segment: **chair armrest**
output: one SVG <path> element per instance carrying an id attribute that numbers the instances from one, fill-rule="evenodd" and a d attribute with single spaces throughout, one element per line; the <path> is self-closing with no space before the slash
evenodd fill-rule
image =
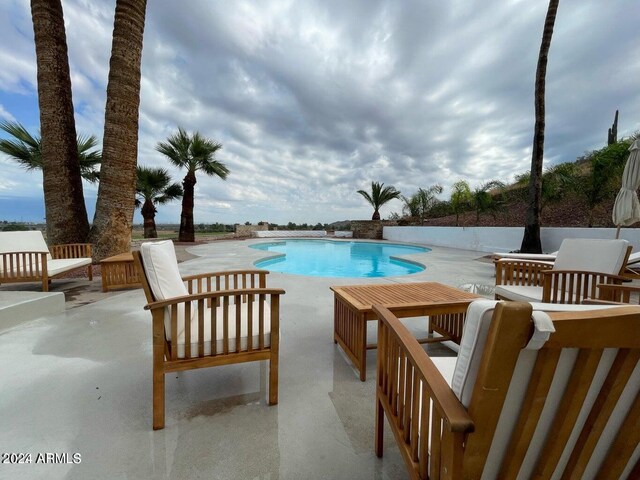
<path id="1" fill-rule="evenodd" d="M 603 300 L 595 299 L 586 299 L 581 302 L 582 305 L 602 305 L 617 306 L 621 306 L 626 305 L 625 303 L 612 301 Z"/>
<path id="2" fill-rule="evenodd" d="M 550 271 L 542 272 L 543 278 L 543 303 L 564 303 L 575 304 L 587 299 L 600 299 L 598 285 L 603 284 L 614 284 L 618 285 L 629 280 L 622 276 L 598 272 L 563 270 L 552 270 Z M 602 300 L 608 300 L 606 297 Z"/>
<path id="3" fill-rule="evenodd" d="M 640 295 L 640 285 L 631 285 L 609 284 L 598 284 L 597 287 L 600 293 L 599 299 L 612 302 L 623 303 L 631 303 L 631 295 L 636 294 Z"/>
<path id="4" fill-rule="evenodd" d="M 48 246 L 53 259 L 65 259 L 88 258 L 92 258 L 92 244 L 88 243 L 84 244 L 80 243 L 68 244 L 54 245 Z"/>
<path id="5" fill-rule="evenodd" d="M 494 260 L 496 280 L 496 285 L 511 285 L 540 286 L 543 282 L 542 272 L 553 269 L 553 262 L 519 259 L 502 258 Z"/>
<path id="6" fill-rule="evenodd" d="M 186 283 L 189 293 L 202 293 L 215 291 L 230 290 L 253 288 L 266 288 L 266 276 L 269 272 L 265 270 L 255 269 L 247 269 L 243 270 L 234 270 L 205 273 L 185 276 L 181 279 Z"/>
<path id="7" fill-rule="evenodd" d="M 435 407 L 440 413 L 452 432 L 473 432 L 473 423 L 467 411 L 453 392 L 437 368 L 415 338 L 398 319 L 386 308 L 380 305 L 373 305 L 373 309 L 377 316 L 385 334 L 389 333 L 392 338 L 386 338 L 379 336 L 378 345 L 379 350 L 381 341 L 388 341 L 381 349 L 388 354 L 389 341 L 396 343 L 416 369 L 419 377 L 426 386 L 429 396 Z M 380 387 L 380 380 L 377 385 Z"/>
<path id="8" fill-rule="evenodd" d="M 382 427 L 384 420 L 380 416 L 383 410 L 402 453 L 412 457 L 415 467 L 413 478 L 428 478 L 429 470 L 433 476 L 445 471 L 452 478 L 461 478 L 464 444 L 467 434 L 474 431 L 474 424 L 470 416 L 419 343 L 400 321 L 386 308 L 379 305 L 372 305 L 378 319 L 378 353 L 376 399 L 376 455 L 382 456 Z"/>
<path id="9" fill-rule="evenodd" d="M 155 310 L 187 303 L 221 298 L 222 297 L 241 297 L 247 295 L 282 295 L 286 292 L 282 289 L 254 288 L 252 289 L 242 289 L 213 291 L 187 295 L 154 302 L 148 304 L 143 307 L 147 310 Z"/>

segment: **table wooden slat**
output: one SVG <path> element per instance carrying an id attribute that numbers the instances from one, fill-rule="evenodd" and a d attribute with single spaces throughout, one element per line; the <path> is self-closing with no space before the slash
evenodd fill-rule
<path id="1" fill-rule="evenodd" d="M 393 284 L 358 285 L 331 287 L 331 290 L 358 311 L 363 312 L 370 311 L 373 304 L 393 305 L 397 306 L 415 304 L 453 302 L 482 298 L 478 295 L 435 282 L 421 282 L 417 283 Z"/>

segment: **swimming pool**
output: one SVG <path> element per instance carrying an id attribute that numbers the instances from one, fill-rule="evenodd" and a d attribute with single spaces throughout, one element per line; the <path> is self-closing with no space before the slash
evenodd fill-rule
<path id="1" fill-rule="evenodd" d="M 251 248 L 276 253 L 280 255 L 255 262 L 254 266 L 277 272 L 311 276 L 330 277 L 379 277 L 405 275 L 419 272 L 424 270 L 425 266 L 416 262 L 404 260 L 395 256 L 429 252 L 428 248 L 373 242 L 356 242 L 321 240 L 287 240 L 251 245 Z"/>

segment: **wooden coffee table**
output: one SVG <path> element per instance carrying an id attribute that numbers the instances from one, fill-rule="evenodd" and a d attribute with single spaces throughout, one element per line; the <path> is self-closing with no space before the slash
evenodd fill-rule
<path id="1" fill-rule="evenodd" d="M 467 308 L 470 302 L 481 297 L 477 295 L 435 282 L 422 282 L 418 283 L 361 285 L 330 287 L 334 294 L 334 342 L 340 345 L 359 371 L 361 380 L 366 381 L 366 349 L 377 348 L 376 344 L 366 345 L 367 322 L 378 319 L 371 308 L 373 304 L 383 305 L 400 318 L 423 316 L 429 316 L 428 333 L 437 332 L 441 337 L 429 337 L 417 340 L 422 343 L 439 342 L 449 340 L 459 344 Z"/>

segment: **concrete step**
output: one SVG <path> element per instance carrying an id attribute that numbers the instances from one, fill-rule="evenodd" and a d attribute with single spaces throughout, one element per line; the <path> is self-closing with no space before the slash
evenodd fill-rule
<path id="1" fill-rule="evenodd" d="M 8 329 L 20 324 L 45 316 L 61 313 L 65 311 L 65 297 L 63 292 L 33 292 L 11 291 L 0 291 L 0 331 Z"/>

